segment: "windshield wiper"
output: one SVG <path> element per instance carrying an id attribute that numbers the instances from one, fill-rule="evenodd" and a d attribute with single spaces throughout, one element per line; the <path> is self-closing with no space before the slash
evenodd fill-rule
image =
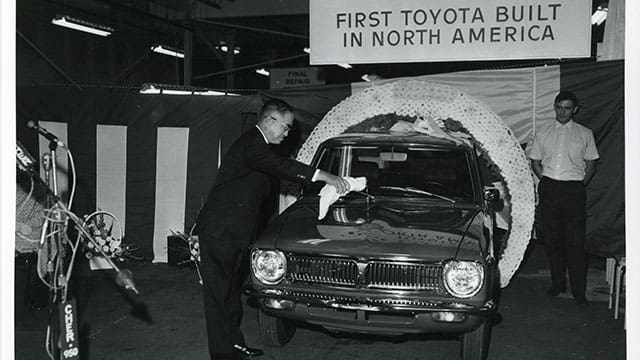
<path id="1" fill-rule="evenodd" d="M 366 197 L 368 201 L 369 200 L 375 200 L 375 196 L 372 195 L 367 192 L 363 191 L 351 191 L 348 193 L 354 193 L 359 194 Z"/>
<path id="2" fill-rule="evenodd" d="M 453 205 L 455 204 L 455 200 L 452 199 L 448 197 L 438 194 L 433 193 L 413 187 L 387 186 L 383 185 L 378 187 L 381 189 L 393 190 L 412 193 L 430 196 L 440 198 L 440 199 L 448 201 Z"/>

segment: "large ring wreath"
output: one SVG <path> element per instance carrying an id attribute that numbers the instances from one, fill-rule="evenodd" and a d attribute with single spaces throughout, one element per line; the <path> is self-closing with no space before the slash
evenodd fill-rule
<path id="1" fill-rule="evenodd" d="M 491 160 L 498 168 L 507 188 L 508 198 L 511 204 L 511 225 L 506 245 L 499 259 L 499 265 L 501 286 L 506 287 L 522 261 L 532 233 L 535 207 L 535 198 L 533 178 L 525 155 L 515 136 L 498 115 L 483 103 L 453 87 L 436 83 L 414 80 L 399 80 L 388 84 L 372 87 L 346 98 L 329 111 L 316 126 L 299 151 L 297 157 L 299 161 L 309 164 L 319 144 L 329 138 L 343 133 L 347 128 L 377 115 L 394 113 L 399 116 L 418 117 L 429 117 L 435 119 L 454 119 L 460 122 L 481 146 Z"/>

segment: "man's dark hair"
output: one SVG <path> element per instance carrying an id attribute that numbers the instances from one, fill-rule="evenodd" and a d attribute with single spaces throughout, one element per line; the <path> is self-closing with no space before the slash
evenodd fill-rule
<path id="1" fill-rule="evenodd" d="M 573 92 L 565 90 L 561 90 L 555 98 L 554 103 L 556 104 L 561 101 L 566 100 L 571 100 L 573 104 L 576 108 L 578 105 L 578 101 L 576 96 Z"/>
<path id="2" fill-rule="evenodd" d="M 280 113 L 289 112 L 293 112 L 293 107 L 286 102 L 282 100 L 273 98 L 264 103 L 259 115 L 259 119 L 263 119 L 265 114 L 270 111 L 276 111 Z"/>

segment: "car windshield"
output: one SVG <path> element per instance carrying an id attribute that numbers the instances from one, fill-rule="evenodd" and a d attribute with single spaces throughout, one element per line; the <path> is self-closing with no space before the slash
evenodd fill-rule
<path id="1" fill-rule="evenodd" d="M 414 146 L 395 145 L 346 145 L 324 148 L 317 160 L 316 166 L 331 173 L 346 176 L 359 177 L 363 176 L 367 178 L 367 192 L 374 196 L 423 197 L 443 200 L 468 201 L 473 201 L 475 197 L 471 162 L 469 158 L 472 152 L 462 148 L 433 148 Z M 309 184 L 305 190 L 305 194 L 317 194 L 324 184 L 320 182 Z"/>

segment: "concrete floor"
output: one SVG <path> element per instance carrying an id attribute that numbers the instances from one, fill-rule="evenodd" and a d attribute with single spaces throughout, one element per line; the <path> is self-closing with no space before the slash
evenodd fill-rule
<path id="1" fill-rule="evenodd" d="M 81 312 L 80 335 L 82 360 L 114 359 L 208 359 L 201 294 L 197 274 L 192 266 L 179 268 L 168 265 L 130 262 L 122 267 L 132 269 L 140 295 L 136 296 L 120 290 L 110 281 L 111 271 L 78 271 L 79 305 Z M 578 307 L 568 295 L 550 299 L 543 293 L 549 286 L 545 256 L 541 246 L 531 245 L 524 264 L 509 286 L 503 290 L 497 323 L 493 329 L 489 360 L 510 360 L 625 359 L 626 335 L 624 328 L 624 311 L 616 321 L 607 303 L 607 287 L 604 280 L 604 258 L 592 258 L 588 277 L 590 305 L 586 308 Z M 459 358 L 459 341 L 455 338 L 374 338 L 363 336 L 336 336 L 316 328 L 299 328 L 289 345 L 280 348 L 264 347 L 256 326 L 257 310 L 245 302 L 245 315 L 243 325 L 248 345 L 265 349 L 262 360 L 325 359 L 413 359 L 450 360 Z M 26 266 L 16 262 L 15 359 L 35 360 L 48 358 L 44 348 L 48 310 L 32 311 L 24 306 L 23 289 Z"/>

